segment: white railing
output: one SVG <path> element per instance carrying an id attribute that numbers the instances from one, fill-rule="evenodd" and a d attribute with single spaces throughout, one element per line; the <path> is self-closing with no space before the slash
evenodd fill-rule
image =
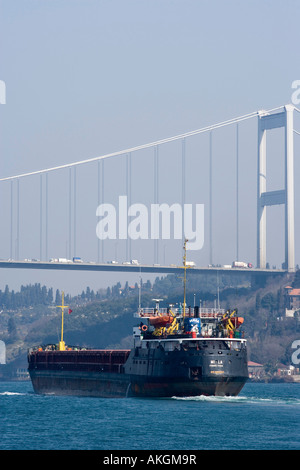
<path id="1" fill-rule="evenodd" d="M 197 315 L 201 318 L 217 318 L 224 314 L 226 311 L 225 309 L 209 308 L 199 308 L 197 313 L 197 310 L 191 307 L 185 309 L 186 316 L 192 316 Z M 145 317 L 163 315 L 167 315 L 171 311 L 177 316 L 183 315 L 183 308 L 174 308 L 170 309 L 166 308 L 158 308 L 160 309 L 152 308 L 140 308 L 135 316 L 141 317 Z"/>

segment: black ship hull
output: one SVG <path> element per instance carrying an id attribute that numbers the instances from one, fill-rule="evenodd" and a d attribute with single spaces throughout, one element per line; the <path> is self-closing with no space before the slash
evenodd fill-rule
<path id="1" fill-rule="evenodd" d="M 36 351 L 29 354 L 29 372 L 35 393 L 84 396 L 112 398 L 133 397 L 179 397 L 204 395 L 227 396 L 237 396 L 248 379 L 247 356 L 245 342 L 217 340 L 211 341 L 191 340 L 182 342 L 179 348 L 173 341 L 145 342 L 143 347 L 135 348 L 130 351 L 96 351 L 70 351 L 58 352 Z"/>
<path id="2" fill-rule="evenodd" d="M 49 374 L 44 374 L 40 372 L 31 372 L 31 379 L 35 393 L 42 394 L 67 395 L 92 397 L 113 398 L 142 397 L 177 397 L 198 396 L 202 395 L 209 396 L 234 396 L 238 395 L 248 379 L 244 377 L 224 378 L 204 378 L 196 382 L 192 382 L 187 380 L 166 378 L 153 378 L 141 377 L 133 379 L 129 376 L 117 374 L 104 374 L 100 377 L 96 374 L 80 374 L 75 372 L 65 373 L 60 372 Z"/>

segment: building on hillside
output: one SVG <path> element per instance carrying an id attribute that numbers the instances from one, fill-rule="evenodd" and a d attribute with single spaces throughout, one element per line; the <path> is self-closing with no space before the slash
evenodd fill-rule
<path id="1" fill-rule="evenodd" d="M 248 361 L 248 368 L 249 378 L 252 379 L 261 379 L 264 374 L 264 366 L 261 364 L 250 361 Z"/>
<path id="2" fill-rule="evenodd" d="M 285 289 L 285 316 L 294 318 L 296 316 L 300 314 L 300 289 L 291 287 L 292 286 L 286 286 Z"/>
<path id="3" fill-rule="evenodd" d="M 276 375 L 282 377 L 298 375 L 299 373 L 299 368 L 296 368 L 292 365 L 287 365 L 289 366 L 282 364 L 278 364 L 278 367 Z"/>
<path id="4" fill-rule="evenodd" d="M 27 368 L 17 368 L 16 371 L 16 377 L 19 379 L 24 380 L 28 380 L 30 379 L 29 374 Z"/>

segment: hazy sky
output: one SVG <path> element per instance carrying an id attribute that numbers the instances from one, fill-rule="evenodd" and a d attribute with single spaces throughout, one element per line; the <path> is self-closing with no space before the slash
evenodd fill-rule
<path id="1" fill-rule="evenodd" d="M 6 105 L 0 105 L 0 176 L 4 177 L 94 157 L 186 132 L 261 109 L 271 109 L 291 102 L 292 82 L 300 79 L 299 42 L 300 4 L 298 0 L 205 1 L 196 0 L 0 0 L 0 79 L 6 83 Z M 216 135 L 214 142 L 214 251 L 215 263 L 230 264 L 235 256 L 235 128 Z M 240 258 L 256 263 L 256 181 L 257 139 L 256 120 L 240 128 Z M 78 254 L 88 261 L 97 257 L 96 221 L 97 193 L 96 166 L 77 172 L 78 196 L 77 233 Z M 187 144 L 187 202 L 206 204 L 206 232 L 204 249 L 193 255 L 198 265 L 207 265 L 209 250 L 207 237 L 208 187 L 208 139 L 204 137 Z M 49 256 L 65 256 L 68 251 L 68 213 L 69 175 L 67 171 L 49 181 L 49 241 Z M 94 288 L 115 283 L 120 276 L 70 274 L 24 271 L 0 272 L 0 289 L 7 283 L 13 287 L 31 282 L 41 282 L 75 293 L 90 285 Z M 20 183 L 20 258 L 39 258 L 39 178 Z M 179 143 L 165 150 L 165 160 L 160 163 L 160 200 L 168 203 L 181 202 L 180 147 Z M 132 197 L 135 202 L 153 203 L 153 153 L 144 156 L 133 156 Z M 270 210 L 269 263 L 279 267 L 283 259 L 283 207 L 279 206 Z M 113 160 L 105 166 L 105 198 L 113 203 L 125 192 L 124 162 Z M 10 186 L 6 183 L 0 186 L 2 228 L 0 258 L 10 258 Z M 281 134 L 273 138 L 274 159 L 270 168 L 272 179 L 271 189 L 281 189 L 284 165 L 280 162 Z M 160 262 L 178 262 L 181 256 L 181 243 L 160 244 Z M 119 258 L 124 261 L 125 245 L 120 242 L 107 243 L 106 259 Z M 146 262 L 149 245 L 137 243 L 133 249 L 133 256 Z M 299 178 L 299 136 L 295 135 L 295 179 Z M 299 193 L 296 186 L 296 228 L 299 233 Z M 300 264 L 300 255 L 296 237 L 296 262 Z M 295 128 L 300 131 L 299 114 L 295 119 Z"/>

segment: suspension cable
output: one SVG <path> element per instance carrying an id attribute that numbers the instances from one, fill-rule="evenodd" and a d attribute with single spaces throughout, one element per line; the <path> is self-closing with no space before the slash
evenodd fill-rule
<path id="1" fill-rule="evenodd" d="M 231 119 L 209 126 L 196 130 L 174 136 L 146 144 L 141 145 L 127 149 L 84 160 L 49 168 L 16 175 L 8 177 L 0 178 L 0 182 L 7 181 L 50 172 L 73 167 L 117 156 L 125 155 L 130 153 L 164 144 L 203 133 L 234 124 L 257 116 L 261 114 L 268 114 L 284 107 L 284 105 L 267 111 L 257 111 L 235 118 Z M 295 109 L 300 112 L 296 107 Z"/>

